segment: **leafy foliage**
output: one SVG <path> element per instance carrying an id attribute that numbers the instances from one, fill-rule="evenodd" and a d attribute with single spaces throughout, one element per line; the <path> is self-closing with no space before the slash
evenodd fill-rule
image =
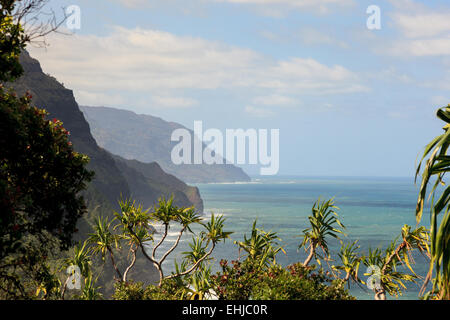
<path id="1" fill-rule="evenodd" d="M 229 300 L 247 300 L 251 298 L 255 287 L 258 283 L 259 277 L 262 273 L 262 270 L 260 269 L 261 263 L 247 259 L 242 262 L 235 260 L 231 261 L 231 266 L 227 260 L 221 260 L 220 264 L 222 269 L 222 271 L 213 276 L 214 284 L 214 290 L 220 299 Z"/>
<path id="2" fill-rule="evenodd" d="M 25 47 L 29 39 L 25 33 L 23 28 L 19 22 L 13 20 L 13 16 L 17 1 L 7 0 L 1 0 L 0 5 L 0 82 L 12 81 L 19 77 L 24 72 L 19 62 L 19 57 L 20 53 Z"/>
<path id="3" fill-rule="evenodd" d="M 277 245 L 278 236 L 274 233 L 265 231 L 256 227 L 256 220 L 249 236 L 245 235 L 244 240 L 235 242 L 239 251 L 246 254 L 239 254 L 241 260 L 233 260 L 230 265 L 227 260 L 220 260 L 221 271 L 213 275 L 211 271 L 211 265 L 205 257 L 208 253 L 207 242 L 216 242 L 229 234 L 218 231 L 223 229 L 223 220 L 213 216 L 209 222 L 204 224 L 206 230 L 200 233 L 199 237 L 193 237 L 189 250 L 183 253 L 184 257 L 181 264 L 176 264 L 176 270 L 172 276 L 164 277 L 158 286 L 151 285 L 144 288 L 142 284 L 129 281 L 117 283 L 113 299 L 187 299 L 191 300 L 220 299 L 246 300 L 251 299 L 353 299 L 344 288 L 344 280 L 332 278 L 330 273 L 320 268 L 317 273 L 312 271 L 316 268 L 304 266 L 300 263 L 290 266 L 286 270 L 276 263 L 276 256 L 282 249 Z M 186 273 L 190 266 L 197 264 L 197 266 L 193 271 Z"/>
<path id="4" fill-rule="evenodd" d="M 115 217 L 113 221 L 109 222 L 103 218 L 99 218 L 95 226 L 95 232 L 91 236 L 89 241 L 94 246 L 93 253 L 101 253 L 103 259 L 108 251 L 113 266 L 116 271 L 118 281 L 127 282 L 127 275 L 135 263 L 138 250 L 155 266 L 159 273 L 160 279 L 158 286 L 162 286 L 163 281 L 183 277 L 197 271 L 208 259 L 217 244 L 229 237 L 231 233 L 223 230 L 224 226 L 224 217 L 212 215 L 210 220 L 204 223 L 194 208 L 179 208 L 173 204 L 173 196 L 168 200 L 161 198 L 153 209 L 143 210 L 142 206 L 130 200 L 119 200 L 120 212 L 115 212 Z M 195 239 L 191 246 L 192 250 L 186 254 L 186 258 L 181 266 L 177 266 L 176 273 L 165 276 L 163 270 L 162 265 L 165 260 L 176 248 L 185 232 L 192 232 L 191 228 L 193 224 L 203 225 L 204 229 Z M 132 256 L 131 260 L 123 275 L 114 259 L 115 254 L 113 248 L 121 249 L 126 245 Z M 157 259 L 157 251 L 166 239 L 170 228 L 176 223 L 180 228 L 177 238 L 171 247 Z M 155 227 L 151 224 L 162 225 L 164 231 L 157 242 L 154 238 Z M 149 250 L 149 244 L 153 242 L 153 248 Z"/>
<path id="5" fill-rule="evenodd" d="M 312 213 L 308 218 L 311 226 L 303 231 L 303 240 L 299 247 L 304 247 L 307 252 L 309 249 L 309 254 L 304 263 L 304 265 L 308 265 L 314 256 L 319 264 L 321 264 L 321 259 L 329 260 L 329 251 L 327 237 L 331 237 L 339 240 L 339 234 L 344 234 L 343 229 L 345 229 L 344 225 L 341 222 L 337 213 L 338 207 L 334 205 L 334 199 L 332 199 L 321 201 L 320 197 L 314 204 L 312 208 Z M 323 256 L 316 251 L 320 248 L 321 249 Z"/>
<path id="6" fill-rule="evenodd" d="M 244 237 L 244 241 L 234 243 L 238 245 L 240 251 L 244 251 L 247 255 L 247 259 L 254 261 L 258 261 L 260 265 L 260 268 L 276 262 L 276 256 L 281 250 L 285 253 L 282 247 L 277 246 L 276 240 L 278 239 L 276 233 L 269 232 L 256 228 L 256 219 L 252 225 L 251 238 Z"/>
<path id="7" fill-rule="evenodd" d="M 432 278 L 433 268 L 435 272 L 435 277 L 433 280 L 433 290 L 425 296 L 440 299 L 450 299 L 450 186 L 446 186 L 444 179 L 446 173 L 450 172 L 450 156 L 447 151 L 450 145 L 450 105 L 444 108 L 438 109 L 436 116 L 447 124 L 443 127 L 444 133 L 433 139 L 426 147 L 420 162 L 417 168 L 416 179 L 419 174 L 423 163 L 426 162 L 422 172 L 422 179 L 416 209 L 416 216 L 417 222 L 420 222 L 423 214 L 424 204 L 427 193 L 428 186 L 434 177 L 435 181 L 429 193 L 432 199 L 431 206 L 430 226 L 431 246 L 431 256 L 430 269 L 423 288 Z M 438 195 L 438 185 L 444 186 L 446 188 Z M 440 217 L 440 224 L 437 223 Z M 428 155 L 428 160 L 424 160 Z"/>
<path id="8" fill-rule="evenodd" d="M 85 168 L 89 160 L 86 156 L 75 152 L 68 137 L 69 133 L 58 119 L 46 120 L 47 112 L 32 106 L 29 93 L 19 98 L 12 89 L 6 89 L 0 83 L 0 210 L 2 214 L 0 218 L 0 297 L 29 299 L 37 297 L 48 298 L 57 291 L 58 282 L 48 261 L 49 256 L 58 249 L 66 249 L 71 245 L 72 236 L 76 229 L 76 223 L 86 210 L 84 200 L 80 193 L 91 179 L 93 174 Z M 4 83 L 16 80 L 24 72 L 19 62 L 19 55 L 31 39 L 21 24 L 21 20 L 28 14 L 41 8 L 42 1 L 23 2 L 8 0 L 0 0 L 0 81 Z M 37 33 L 45 28 L 36 28 Z"/>
<path id="9" fill-rule="evenodd" d="M 76 230 L 76 222 L 85 212 L 84 199 L 80 194 L 93 174 L 85 168 L 89 160 L 86 156 L 75 152 L 68 138 L 68 133 L 57 119 L 51 121 L 45 120 L 46 112 L 31 105 L 31 96 L 18 97 L 11 91 L 0 87 L 0 209 L 2 213 L 0 220 L 0 270 L 10 276 L 15 276 L 8 271 L 4 270 L 3 265 L 17 265 L 23 256 L 28 255 L 23 244 L 28 235 L 40 240 L 40 246 L 46 247 L 53 237 L 58 240 L 62 249 L 67 249 L 71 244 L 72 235 Z"/>
<path id="10" fill-rule="evenodd" d="M 357 240 L 353 242 L 345 244 L 341 241 L 341 246 L 340 251 L 338 254 L 342 265 L 334 266 L 332 267 L 337 270 L 344 271 L 346 275 L 344 279 L 346 281 L 352 280 L 357 283 L 362 283 L 358 276 L 359 267 L 364 257 L 357 252 L 360 248 Z"/>
<path id="11" fill-rule="evenodd" d="M 334 279 L 320 268 L 318 272 L 314 272 L 314 268 L 310 267 L 305 267 L 302 263 L 297 263 L 289 266 L 285 269 L 278 266 L 274 266 L 267 271 L 258 279 L 258 283 L 253 292 L 253 298 L 259 300 L 355 300 L 344 287 L 344 281 L 339 279 Z"/>
<path id="12" fill-rule="evenodd" d="M 400 242 L 396 239 L 383 251 L 378 248 L 374 250 L 370 249 L 368 255 L 363 258 L 363 262 L 371 271 L 366 276 L 375 276 L 379 282 L 377 286 L 374 286 L 375 296 L 376 299 L 385 299 L 386 292 L 394 297 L 402 294 L 402 290 L 406 289 L 405 282 L 416 282 L 418 276 L 414 271 L 412 267 L 413 260 L 411 252 L 415 249 L 428 256 L 429 252 L 428 245 L 429 239 L 427 230 L 423 227 L 419 227 L 412 231 L 410 226 L 405 225 L 402 229 Z M 404 270 L 398 268 L 402 266 Z"/>

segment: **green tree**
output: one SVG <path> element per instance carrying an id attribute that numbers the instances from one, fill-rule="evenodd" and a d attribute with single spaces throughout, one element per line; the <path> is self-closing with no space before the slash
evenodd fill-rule
<path id="1" fill-rule="evenodd" d="M 133 267 L 136 260 L 136 254 L 139 249 L 144 257 L 152 263 L 158 271 L 160 276 L 158 288 L 165 282 L 189 275 L 198 270 L 211 255 L 217 244 L 229 237 L 230 233 L 223 230 L 224 226 L 224 217 L 212 215 L 209 221 L 204 223 L 194 208 L 179 208 L 173 204 L 173 196 L 168 200 L 160 198 L 158 204 L 151 210 L 143 210 L 142 206 L 130 200 L 119 201 L 121 212 L 115 212 L 115 217 L 113 221 L 109 222 L 103 218 L 99 218 L 95 227 L 95 232 L 91 235 L 89 242 L 94 245 L 94 253 L 101 252 L 103 258 L 108 251 L 119 282 L 128 282 L 127 274 Z M 186 255 L 186 259 L 176 273 L 169 275 L 165 275 L 162 266 L 167 257 L 177 248 L 183 235 L 187 232 L 192 232 L 191 228 L 194 224 L 201 225 L 203 229 L 192 245 L 193 251 Z M 123 274 L 115 262 L 115 253 L 113 249 L 121 249 L 127 246 L 131 256 L 131 261 Z M 170 228 L 176 225 L 179 227 L 178 235 L 175 241 L 169 248 L 158 255 L 158 251 L 166 239 Z M 151 224 L 162 225 L 163 231 L 159 240 L 155 242 L 154 235 L 155 229 Z M 153 248 L 149 249 L 149 244 L 153 242 Z M 127 288 L 119 285 L 117 288 L 122 289 Z"/>
<path id="2" fill-rule="evenodd" d="M 415 282 L 419 277 L 412 268 L 413 261 L 412 252 L 416 250 L 429 257 L 429 234 L 425 227 L 419 227 L 413 231 L 409 225 L 404 225 L 401 232 L 400 241 L 398 243 L 398 238 L 393 240 L 389 246 L 383 251 L 378 248 L 374 250 L 369 249 L 369 254 L 363 258 L 363 263 L 368 267 L 368 271 L 365 275 L 369 276 L 368 285 L 374 291 L 376 300 L 386 300 L 386 293 L 395 296 L 401 295 L 406 287 L 405 282 Z M 371 283 L 372 279 L 375 282 Z"/>
<path id="3" fill-rule="evenodd" d="M 64 300 L 65 298 L 65 294 L 69 281 L 73 281 L 73 277 L 76 270 L 72 267 L 78 267 L 79 272 L 80 272 L 79 276 L 82 276 L 86 278 L 85 287 L 87 284 L 90 288 L 93 282 L 92 277 L 91 264 L 92 266 L 91 253 L 91 249 L 87 246 L 89 242 L 85 241 L 83 244 L 79 243 L 73 247 L 73 253 L 67 258 L 64 261 L 62 268 L 63 271 L 71 271 L 64 284 L 61 291 L 61 299 Z M 91 290 L 86 289 L 88 293 Z"/>
<path id="4" fill-rule="evenodd" d="M 19 56 L 29 42 L 38 43 L 43 40 L 45 36 L 57 30 L 66 19 L 65 12 L 62 19 L 58 19 L 55 15 L 44 12 L 44 8 L 49 0 L 0 0 L 0 82 L 6 82 L 13 81 L 22 75 L 23 71 L 22 67 L 19 62 Z"/>
<path id="5" fill-rule="evenodd" d="M 256 228 L 256 219 L 252 226 L 251 236 L 248 238 L 244 234 L 244 241 L 236 241 L 235 244 L 237 244 L 240 252 L 243 251 L 247 255 L 246 258 L 259 263 L 261 269 L 262 268 L 272 264 L 276 264 L 276 255 L 281 251 L 285 252 L 281 246 L 277 246 L 276 240 L 279 240 L 276 233 L 271 232 L 267 232 L 263 230 Z"/>
<path id="6" fill-rule="evenodd" d="M 253 291 L 252 298 L 256 300 L 355 300 L 344 287 L 344 281 L 340 279 L 334 279 L 321 268 L 316 271 L 314 267 L 305 266 L 301 263 L 297 263 L 284 268 L 277 265 L 273 266 L 259 277 L 258 281 Z"/>
<path id="7" fill-rule="evenodd" d="M 9 0 L 2 0 L 0 4 L 0 81 L 2 82 L 14 80 L 22 74 L 23 70 L 19 62 L 19 57 L 21 52 L 25 47 L 27 39 L 22 26 L 13 20 L 13 13 L 15 6 L 15 1 Z"/>
<path id="8" fill-rule="evenodd" d="M 235 242 L 239 249 L 239 260 L 234 260 L 230 263 L 226 260 L 220 260 L 221 271 L 212 277 L 213 292 L 219 299 L 236 300 L 260 299 L 265 300 L 330 300 L 353 299 L 344 288 L 345 280 L 332 278 L 330 272 L 324 271 L 322 267 L 314 273 L 315 266 L 306 266 L 301 263 L 297 263 L 284 268 L 276 262 L 276 257 L 282 249 L 277 243 L 278 238 L 276 234 L 256 228 L 256 221 L 253 225 L 250 237 L 244 236 L 244 241 Z"/>
<path id="9" fill-rule="evenodd" d="M 334 205 L 334 200 L 332 199 L 321 201 L 320 197 L 314 204 L 312 208 L 312 213 L 308 218 L 310 225 L 311 226 L 303 230 L 303 240 L 299 247 L 300 248 L 304 247 L 309 253 L 303 264 L 307 267 L 314 256 L 320 265 L 320 258 L 327 260 L 329 260 L 329 251 L 327 237 L 331 237 L 339 240 L 339 234 L 344 234 L 343 230 L 345 227 L 341 222 L 337 213 L 338 207 Z M 316 251 L 321 248 L 323 256 Z"/>
<path id="10" fill-rule="evenodd" d="M 343 280 L 346 282 L 350 283 L 350 279 L 351 280 L 358 284 L 364 282 L 358 277 L 358 273 L 360 265 L 364 257 L 357 252 L 361 248 L 358 244 L 358 240 L 354 241 L 355 242 L 345 244 L 341 240 L 341 246 L 340 251 L 338 254 L 339 259 L 340 257 L 341 265 L 333 266 L 334 269 L 345 272 L 345 276 Z"/>
<path id="11" fill-rule="evenodd" d="M 66 250 L 71 244 L 72 235 L 76 230 L 76 222 L 85 213 L 85 204 L 80 192 L 85 189 L 93 174 L 85 168 L 89 160 L 87 156 L 75 152 L 68 136 L 69 134 L 60 121 L 54 119 L 50 121 L 45 119 L 47 113 L 31 105 L 31 96 L 18 97 L 11 91 L 0 87 L 0 209 L 2 213 L 0 220 L 0 271 L 5 278 L 13 275 L 8 271 L 17 267 L 22 256 L 27 255 L 22 242 L 29 236 L 37 237 L 43 247 L 50 241 L 48 237 L 56 237 L 60 242 L 60 247 Z"/>
<path id="12" fill-rule="evenodd" d="M 256 221 L 255 219 L 249 238 L 246 234 L 243 241 L 235 241 L 234 244 L 238 246 L 239 256 L 238 260 L 233 260 L 230 265 L 227 260 L 221 260 L 220 265 L 222 270 L 214 276 L 214 290 L 220 299 L 232 299 L 245 300 L 253 298 L 255 288 L 260 284 L 262 275 L 265 275 L 270 268 L 276 268 L 280 266 L 276 263 L 276 257 L 279 252 L 284 250 L 277 243 L 279 239 L 276 234 L 272 232 L 268 232 L 256 227 Z"/>
<path id="13" fill-rule="evenodd" d="M 50 286 L 54 289 L 56 283 L 47 261 L 56 241 L 60 249 L 67 249 L 71 244 L 72 235 L 76 230 L 76 222 L 85 211 L 85 204 L 80 194 L 94 174 L 84 168 L 89 160 L 86 156 L 75 152 L 69 138 L 69 133 L 57 119 L 47 120 L 48 113 L 33 106 L 30 95 L 19 97 L 10 89 L 6 89 L 0 83 L 0 209 L 1 213 L 0 222 L 0 295 L 7 298 L 14 297 L 29 298 L 31 294 L 24 285 L 32 280 L 41 288 L 47 288 L 44 297 L 48 297 Z M 28 14 L 38 13 L 46 1 L 38 0 L 26 0 L 22 1 L 0 0 L 0 81 L 4 83 L 16 80 L 23 72 L 19 62 L 19 55 L 26 45 L 35 36 L 45 35 L 45 24 L 27 33 L 22 24 Z"/>
<path id="14" fill-rule="evenodd" d="M 425 200 L 427 195 L 428 185 L 433 184 L 430 193 L 431 199 L 430 226 L 431 248 L 431 259 L 429 271 L 423 286 L 424 289 L 431 279 L 433 284 L 432 291 L 428 293 L 427 297 L 433 297 L 437 299 L 450 299 L 450 186 L 446 186 L 445 180 L 445 176 L 450 170 L 450 155 L 447 153 L 450 145 L 450 104 L 449 106 L 437 110 L 437 117 L 446 123 L 443 128 L 444 133 L 433 139 L 426 147 L 416 172 L 416 180 L 420 173 L 423 163 L 425 163 L 422 172 L 422 179 L 416 209 L 416 214 L 417 224 L 421 221 L 423 213 Z M 435 278 L 432 280 L 433 271 L 435 272 Z M 445 187 L 442 190 L 439 186 Z"/>

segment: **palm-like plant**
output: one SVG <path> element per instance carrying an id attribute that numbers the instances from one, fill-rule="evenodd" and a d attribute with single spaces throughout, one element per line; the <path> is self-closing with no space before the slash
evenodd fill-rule
<path id="1" fill-rule="evenodd" d="M 83 300 L 97 300 L 102 299 L 102 295 L 99 291 L 100 287 L 96 286 L 96 282 L 93 278 L 91 274 L 89 277 L 85 278 L 84 285 L 81 294 L 80 299 Z"/>
<path id="2" fill-rule="evenodd" d="M 176 221 L 179 220 L 179 214 L 180 212 L 178 207 L 174 205 L 173 200 L 174 202 L 174 198 L 172 195 L 167 201 L 165 197 L 163 197 L 158 199 L 158 204 L 151 213 L 151 217 L 152 216 L 154 220 L 161 222 L 164 224 L 168 224 L 172 221 Z"/>
<path id="3" fill-rule="evenodd" d="M 418 224 L 421 220 L 428 186 L 433 178 L 436 178 L 430 193 L 430 197 L 432 198 L 430 218 L 431 252 L 431 257 L 430 268 L 424 284 L 424 288 L 432 276 L 433 268 L 435 272 L 435 277 L 433 284 L 432 294 L 438 299 L 450 299 L 450 186 L 446 186 L 444 190 L 438 196 L 437 191 L 439 185 L 445 186 L 444 177 L 446 173 L 450 171 L 450 155 L 447 153 L 450 145 L 450 104 L 448 106 L 437 111 L 437 117 L 446 123 L 443 128 L 444 133 L 433 139 L 426 147 L 416 172 L 416 179 L 420 172 L 422 164 L 428 155 L 428 158 L 422 172 L 422 179 L 416 209 L 416 217 Z M 442 212 L 440 224 L 438 226 L 438 216 Z M 435 201 L 437 195 L 437 201 Z"/>
<path id="4" fill-rule="evenodd" d="M 358 240 L 354 241 L 355 242 L 344 244 L 342 241 L 340 251 L 338 255 L 341 261 L 341 265 L 332 267 L 335 269 L 340 270 L 345 272 L 345 276 L 343 280 L 347 282 L 350 280 L 352 280 L 357 283 L 362 283 L 362 280 L 358 278 L 358 273 L 360 265 L 362 261 L 363 257 L 358 254 L 360 247 L 358 244 Z"/>
<path id="5" fill-rule="evenodd" d="M 133 243 L 143 242 L 152 240 L 152 234 L 149 229 L 149 225 L 151 218 L 148 212 L 150 210 L 143 210 L 142 205 L 136 205 L 135 201 L 132 201 L 129 199 L 125 200 L 120 200 L 119 203 L 121 210 L 120 212 L 115 212 L 114 215 L 115 216 L 114 220 L 120 223 L 114 227 L 114 230 L 120 229 L 121 233 L 120 238 L 130 241 L 130 244 Z"/>
<path id="6" fill-rule="evenodd" d="M 368 267 L 368 271 L 364 275 L 369 276 L 368 281 L 372 280 L 377 280 L 376 283 L 368 283 L 368 287 L 374 291 L 375 295 L 375 300 L 386 300 L 386 293 L 395 296 L 401 295 L 403 289 L 406 289 L 405 282 L 415 282 L 417 275 L 398 271 L 398 267 L 402 265 L 400 261 L 396 259 L 386 264 L 386 260 L 394 248 L 390 247 L 386 252 L 384 252 L 378 248 L 374 250 L 369 250 L 369 255 L 364 260 L 364 264 Z"/>
<path id="7" fill-rule="evenodd" d="M 190 248 L 190 250 L 182 253 L 184 256 L 186 262 L 190 264 L 194 264 L 203 257 L 206 253 L 206 247 L 204 242 L 205 242 L 202 238 L 198 237 L 197 238 L 193 237 L 191 242 L 188 244 Z M 206 261 L 207 259 L 203 260 Z"/>
<path id="8" fill-rule="evenodd" d="M 326 201 L 321 201 L 320 197 L 314 204 L 312 208 L 312 214 L 308 218 L 311 226 L 303 231 L 303 240 L 299 247 L 300 248 L 304 247 L 309 253 L 303 264 L 306 266 L 310 263 L 313 257 L 315 257 L 320 266 L 321 263 L 320 258 L 328 260 L 329 258 L 329 250 L 327 241 L 327 237 L 331 237 L 339 239 L 339 234 L 344 234 L 343 229 L 345 229 L 344 225 L 342 224 L 336 211 L 338 207 L 334 205 L 334 200 L 333 198 Z M 320 247 L 324 256 L 319 255 L 317 251 Z"/>
<path id="9" fill-rule="evenodd" d="M 93 254 L 101 253 L 102 260 L 105 260 L 106 254 L 110 253 L 109 254 L 113 267 L 117 274 L 119 279 L 122 279 L 122 275 L 118 268 L 114 255 L 113 248 L 119 248 L 119 237 L 111 232 L 111 223 L 107 218 L 99 217 L 95 220 L 94 228 L 94 232 L 89 235 L 88 242 L 94 245 L 93 250 Z"/>
<path id="10" fill-rule="evenodd" d="M 182 227 L 182 229 L 184 229 L 192 233 L 194 233 L 193 232 L 190 227 L 191 225 L 196 223 L 200 223 L 202 219 L 200 215 L 197 212 L 194 207 L 190 207 L 188 208 L 183 208 L 179 209 L 176 220 L 179 222 Z"/>
<path id="11" fill-rule="evenodd" d="M 276 263 L 276 256 L 279 251 L 284 251 L 281 247 L 277 246 L 275 240 L 279 239 L 275 233 L 269 232 L 256 228 L 256 219 L 253 224 L 252 229 L 251 235 L 248 239 L 244 234 L 244 241 L 234 241 L 238 246 L 240 251 L 242 250 L 247 253 L 247 258 L 254 262 L 259 262 L 259 266 L 262 267 L 267 265 L 271 263 Z"/>
<path id="12" fill-rule="evenodd" d="M 191 300 L 200 300 L 211 299 L 215 296 L 212 284 L 210 280 L 211 278 L 211 268 L 210 267 L 206 268 L 201 268 L 192 274 L 189 280 L 189 286 L 185 289 L 182 297 L 187 296 Z"/>
<path id="13" fill-rule="evenodd" d="M 63 267 L 64 269 L 69 267 L 74 266 L 78 267 L 82 277 L 88 278 L 92 275 L 91 270 L 91 255 L 90 248 L 87 247 L 87 240 L 83 244 L 79 243 L 73 248 L 73 254 L 69 257 L 64 260 Z M 61 293 L 61 298 L 64 300 L 66 290 L 69 282 L 73 275 L 69 275 L 66 280 L 63 286 Z"/>
<path id="14" fill-rule="evenodd" d="M 219 242 L 228 238 L 232 233 L 223 230 L 225 220 L 223 216 L 216 217 L 213 213 L 210 219 L 207 223 L 202 223 L 205 229 L 205 230 L 200 233 L 201 241 L 205 243 L 205 248 L 201 249 L 206 251 L 200 258 L 196 258 L 196 261 L 189 268 L 185 268 L 184 272 L 173 274 L 164 279 L 170 279 L 187 275 L 196 270 L 200 267 L 205 260 L 209 258 L 216 246 Z M 209 251 L 205 249 L 209 246 Z"/>
<path id="15" fill-rule="evenodd" d="M 139 248 L 145 257 L 155 266 L 159 273 L 159 286 L 162 285 L 163 280 L 176 278 L 180 278 L 196 270 L 209 258 L 217 243 L 229 237 L 231 233 L 223 230 L 224 225 L 224 221 L 223 217 L 215 217 L 213 214 L 210 221 L 205 224 L 200 222 L 202 219 L 193 207 L 187 208 L 180 208 L 174 205 L 173 196 L 168 200 L 160 197 L 158 204 L 153 210 L 143 210 L 141 206 L 130 200 L 120 201 L 121 212 L 115 213 L 115 220 L 119 223 L 113 228 L 120 232 L 114 239 L 118 239 L 127 240 L 132 258 L 130 265 L 126 269 L 121 281 L 126 281 L 126 276 L 128 272 L 134 265 L 136 258 L 136 252 Z M 162 265 L 168 255 L 174 251 L 178 245 L 182 236 L 186 231 L 191 232 L 191 224 L 200 224 L 204 226 L 205 230 L 201 233 L 197 243 L 194 242 L 193 252 L 192 250 L 190 259 L 185 262 L 193 264 L 189 266 L 185 263 L 181 271 L 166 277 L 163 271 Z M 97 251 L 105 250 L 108 251 L 107 240 L 113 239 L 107 232 L 100 232 L 97 230 L 109 230 L 109 224 L 104 223 L 97 223 L 96 233 L 92 237 L 92 242 L 97 242 L 98 246 Z M 178 236 L 173 245 L 157 259 L 157 251 L 164 242 L 173 223 L 180 225 L 180 230 Z M 151 222 L 162 224 L 164 228 L 161 238 L 157 241 L 150 252 L 146 248 L 150 241 L 154 241 L 153 237 L 154 229 L 151 230 Z M 207 249 L 210 244 L 209 251 Z"/>
<path id="16" fill-rule="evenodd" d="M 202 225 L 207 229 L 200 234 L 209 242 L 211 242 L 214 247 L 218 242 L 219 242 L 228 238 L 233 233 L 231 232 L 227 232 L 223 230 L 224 226 L 225 218 L 221 216 L 216 217 L 213 213 L 210 220 L 205 224 Z"/>
<path id="17" fill-rule="evenodd" d="M 142 205 L 136 205 L 135 201 L 128 200 L 120 200 L 119 205 L 122 211 L 114 213 L 114 221 L 120 222 L 114 226 L 113 230 L 118 231 L 117 238 L 126 242 L 129 248 L 129 258 L 131 255 L 131 260 L 129 264 L 125 269 L 122 276 L 122 281 L 127 283 L 127 278 L 130 271 L 134 266 L 137 258 L 137 252 L 140 247 L 140 244 L 153 240 L 153 231 L 149 227 L 150 217 L 148 213 L 149 210 L 143 210 Z"/>
<path id="18" fill-rule="evenodd" d="M 81 276 L 88 277 L 91 271 L 90 267 L 91 265 L 91 254 L 90 250 L 87 246 L 87 241 L 79 243 L 73 247 L 73 255 L 68 258 L 64 259 L 64 267 L 68 267 L 72 265 L 74 266 L 78 266 L 80 270 Z"/>
<path id="19" fill-rule="evenodd" d="M 395 296 L 402 295 L 402 290 L 406 289 L 405 282 L 415 282 L 418 277 L 411 266 L 414 262 L 412 255 L 412 250 L 419 250 L 422 254 L 429 255 L 429 239 L 427 230 L 422 226 L 412 231 L 410 226 L 405 225 L 402 229 L 400 244 L 396 238 L 384 252 L 378 248 L 374 250 L 369 249 L 369 255 L 363 258 L 363 262 L 369 269 L 366 275 L 378 280 L 378 285 L 369 287 L 374 290 L 376 300 L 386 300 L 386 293 Z M 402 266 L 407 268 L 404 272 L 398 268 Z"/>

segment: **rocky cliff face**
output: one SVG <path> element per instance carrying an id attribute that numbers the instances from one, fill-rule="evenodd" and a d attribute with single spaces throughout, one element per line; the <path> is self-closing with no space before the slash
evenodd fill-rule
<path id="1" fill-rule="evenodd" d="M 25 73 L 19 80 L 14 83 L 14 87 L 18 93 L 29 91 L 33 97 L 33 101 L 37 107 L 46 109 L 50 113 L 48 118 L 55 118 L 60 119 L 63 123 L 65 128 L 70 131 L 70 137 L 75 149 L 79 152 L 86 154 L 90 157 L 89 169 L 95 171 L 95 177 L 92 183 L 92 187 L 96 189 L 109 203 L 116 203 L 121 194 L 127 197 L 131 194 L 125 178 L 115 164 L 115 161 L 107 151 L 99 147 L 91 134 L 89 125 L 85 119 L 75 100 L 72 90 L 67 89 L 54 78 L 44 73 L 38 61 L 30 57 L 28 53 L 24 52 L 21 56 L 21 63 L 24 69 Z"/>
<path id="2" fill-rule="evenodd" d="M 118 156 L 114 156 L 117 165 L 120 171 L 124 173 L 130 187 L 130 191 L 133 199 L 140 199 L 144 207 L 148 207 L 155 203 L 161 195 L 168 199 L 173 195 L 177 203 L 193 205 L 199 212 L 203 212 L 203 202 L 201 198 L 197 187 L 189 186 L 174 176 L 166 173 L 161 168 L 156 162 L 148 163 L 143 163 L 136 160 L 127 160 Z"/>
<path id="3" fill-rule="evenodd" d="M 148 115 L 139 115 L 129 111 L 103 107 L 86 107 L 82 106 L 81 109 L 90 125 L 94 136 L 100 146 L 113 153 L 128 159 L 135 159 L 144 162 L 157 162 L 165 172 L 169 173 L 184 181 L 196 183 L 250 181 L 249 177 L 241 168 L 228 164 L 221 165 L 217 164 L 210 165 L 204 164 L 190 164 L 174 165 L 171 160 L 171 150 L 177 142 L 171 142 L 171 135 L 174 130 L 180 128 L 186 128 L 177 123 L 166 121 L 160 118 Z"/>
<path id="4" fill-rule="evenodd" d="M 56 118 L 62 120 L 65 128 L 70 131 L 70 138 L 76 150 L 90 157 L 89 169 L 95 171 L 95 177 L 85 197 L 91 202 L 90 207 L 107 202 L 111 208 L 116 207 L 118 198 L 131 196 L 138 202 L 148 207 L 154 204 L 158 197 L 175 194 L 175 203 L 179 206 L 189 206 L 196 205 L 197 210 L 202 212 L 203 204 L 197 188 L 189 187 L 183 182 L 167 174 L 156 164 L 140 164 L 127 165 L 128 161 L 112 154 L 98 146 L 96 141 L 91 134 L 90 127 L 79 108 L 72 91 L 66 88 L 54 78 L 44 73 L 38 61 L 30 57 L 28 53 L 24 52 L 21 57 L 21 63 L 25 71 L 24 75 L 12 85 L 19 94 L 29 91 L 33 97 L 33 101 L 37 107 L 46 109 L 50 113 L 49 118 Z"/>

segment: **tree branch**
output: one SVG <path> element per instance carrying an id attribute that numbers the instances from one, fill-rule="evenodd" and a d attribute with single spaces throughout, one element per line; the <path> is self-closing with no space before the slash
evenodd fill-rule
<path id="1" fill-rule="evenodd" d="M 137 248 L 134 248 L 130 249 L 132 253 L 132 260 L 130 264 L 126 269 L 123 275 L 123 282 L 125 282 L 127 281 L 127 277 L 128 273 L 133 267 L 136 261 L 136 254 Z"/>
<path id="2" fill-rule="evenodd" d="M 142 242 L 140 239 L 132 229 L 132 228 L 129 227 L 129 232 L 135 237 L 138 242 L 139 246 L 140 247 L 142 251 L 144 256 L 151 262 L 152 262 L 159 272 L 160 276 L 160 283 L 161 283 L 163 276 L 163 272 L 160 264 L 154 259 L 148 255 Z"/>
<path id="3" fill-rule="evenodd" d="M 108 245 L 107 247 L 108 252 L 109 250 L 110 257 L 113 267 L 115 270 L 120 280 L 122 279 L 122 276 L 116 264 L 112 250 Z"/>
<path id="4" fill-rule="evenodd" d="M 159 262 L 161 266 L 163 262 L 170 253 L 177 247 L 182 236 L 186 228 L 187 227 L 183 227 L 180 232 L 180 233 L 177 238 L 175 243 L 174 244 L 163 256 Z"/>
<path id="5" fill-rule="evenodd" d="M 168 223 L 164 223 L 165 228 L 164 233 L 162 237 L 155 247 L 153 248 L 152 253 L 152 258 L 156 260 L 155 256 L 157 248 L 161 245 L 167 236 L 169 227 Z"/>
<path id="6" fill-rule="evenodd" d="M 215 243 L 213 242 L 212 241 L 212 246 L 208 253 L 207 253 L 201 258 L 189 269 L 181 273 L 172 275 L 165 278 L 163 279 L 169 279 L 177 277 L 186 275 L 190 273 L 196 269 L 202 261 L 203 261 L 211 254 L 215 247 Z"/>

